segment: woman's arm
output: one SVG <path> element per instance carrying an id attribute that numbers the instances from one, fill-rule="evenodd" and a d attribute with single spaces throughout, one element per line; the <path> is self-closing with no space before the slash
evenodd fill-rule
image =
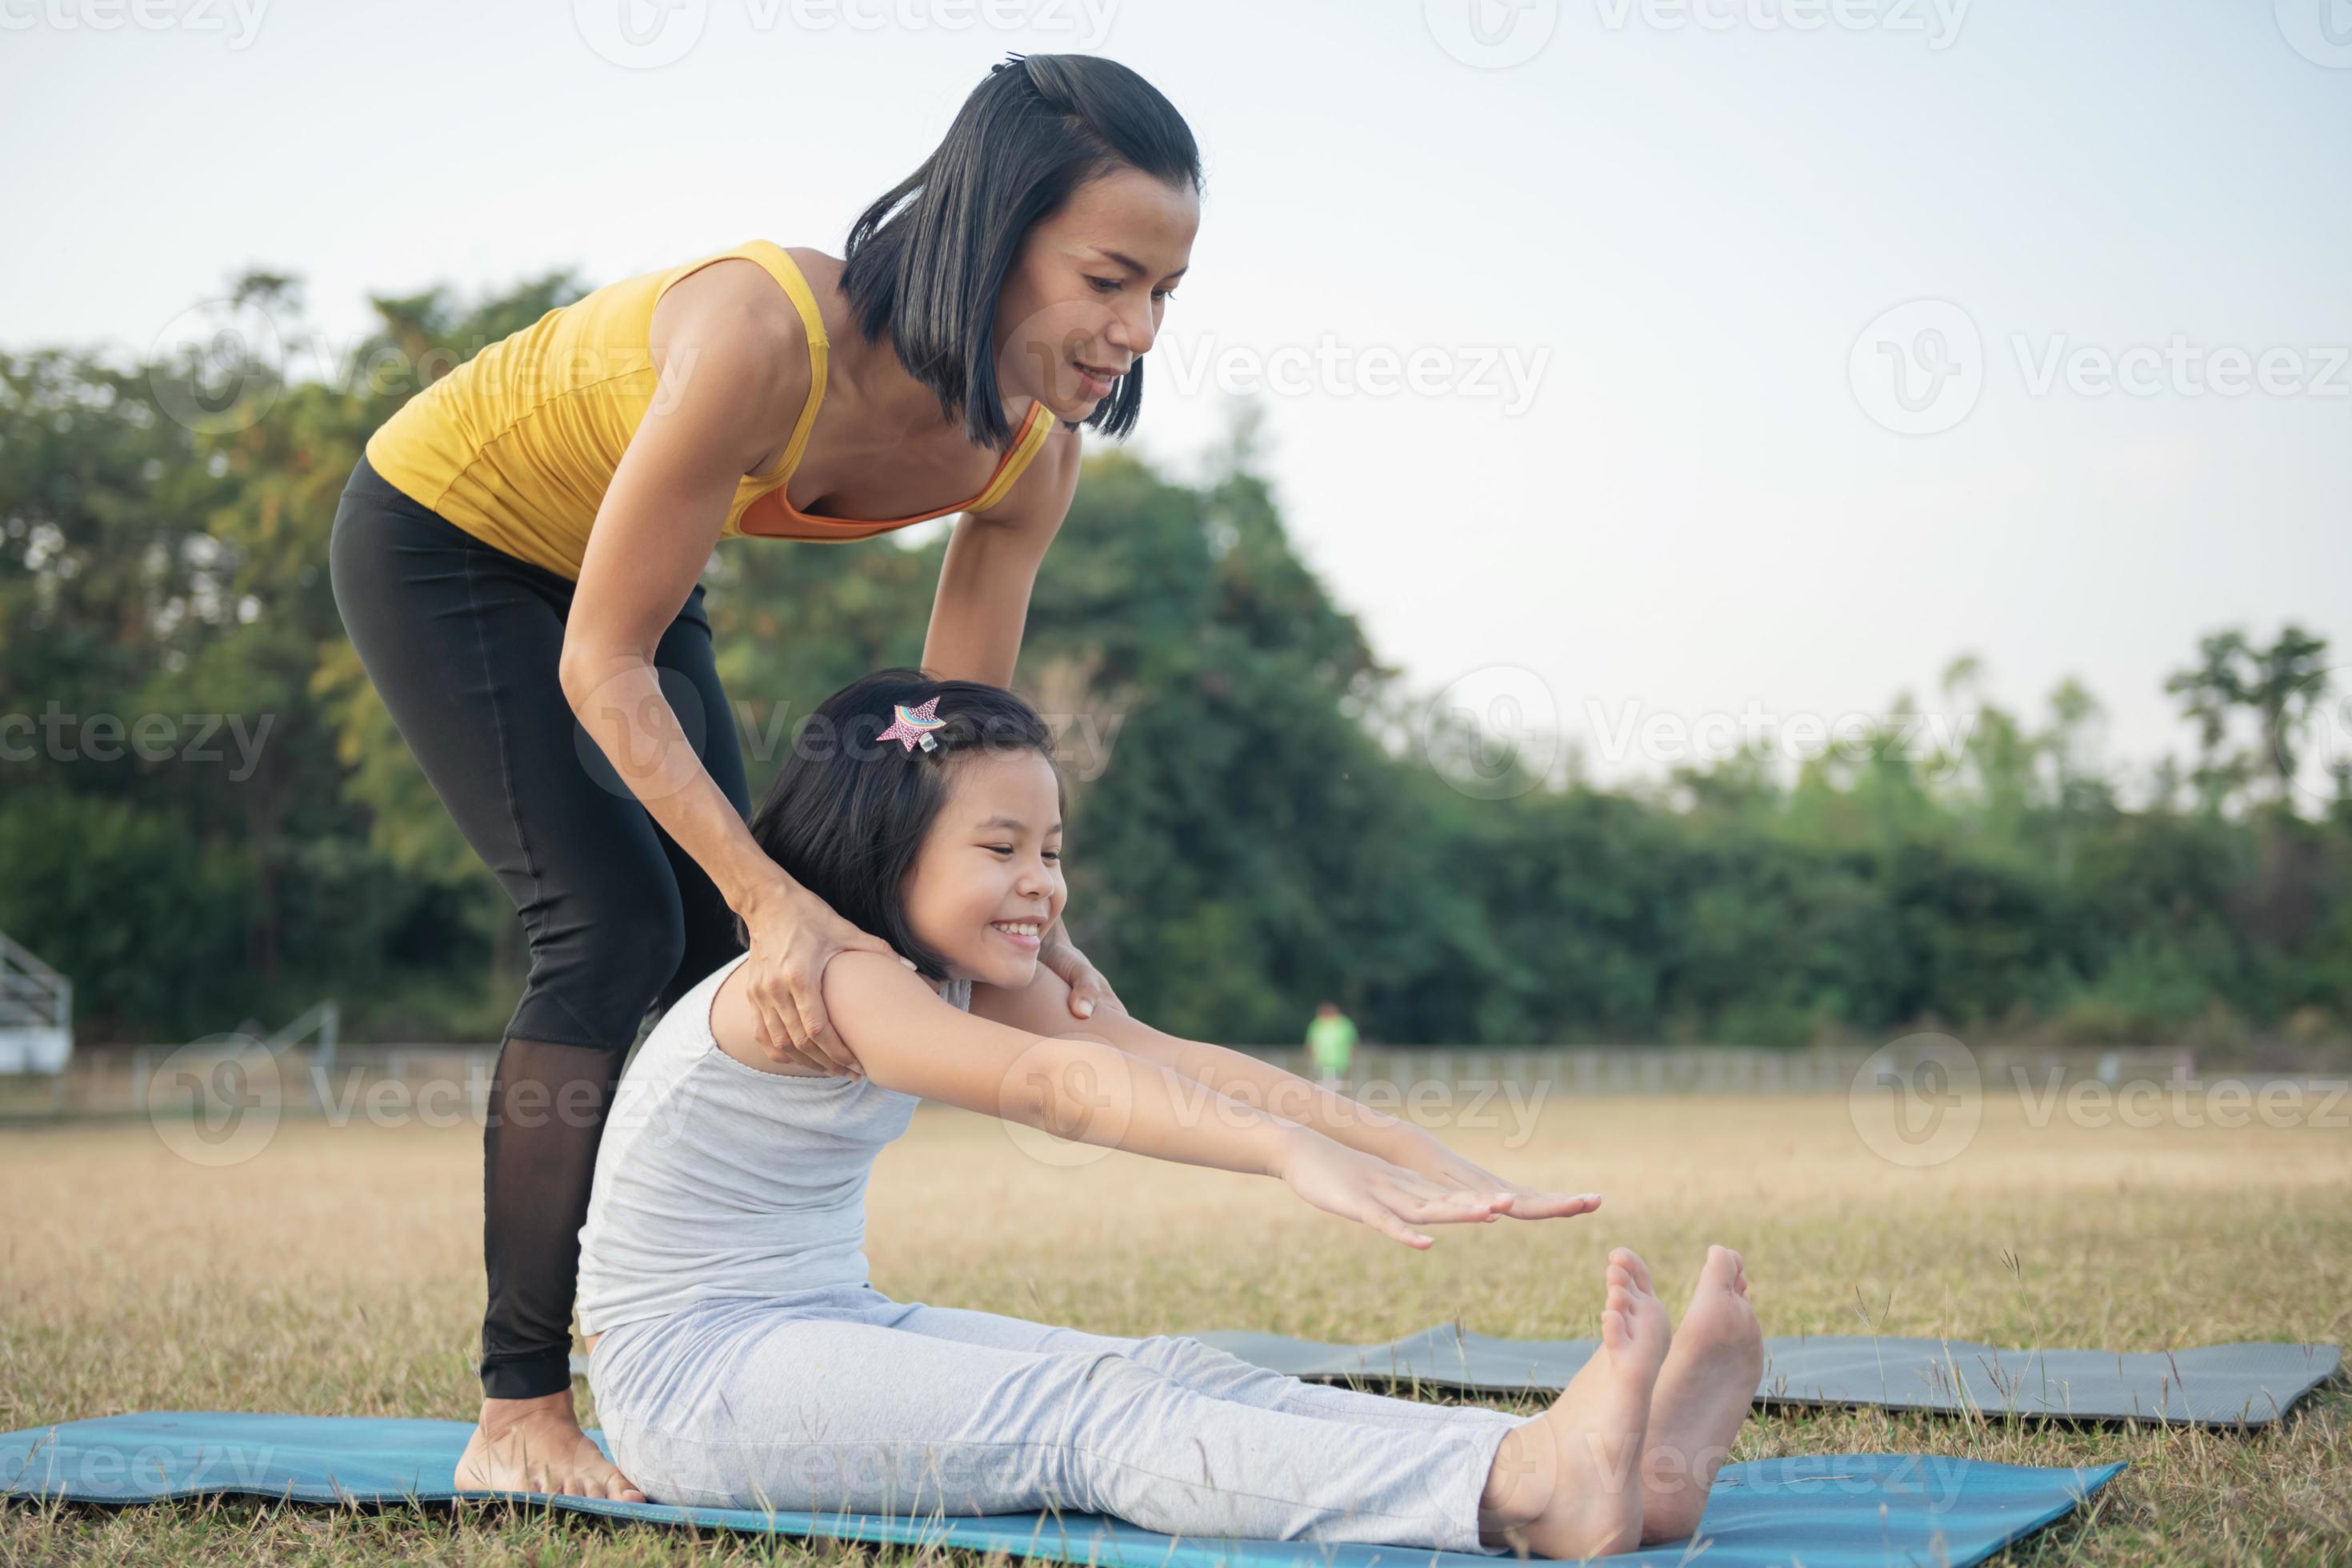
<path id="1" fill-rule="evenodd" d="M 1077 481 L 1079 448 L 1076 433 L 1056 429 L 1002 501 L 985 512 L 967 512 L 959 517 L 943 558 L 921 658 L 921 668 L 933 677 L 1012 686 L 1037 570 L 1068 511 Z"/>
<path id="2" fill-rule="evenodd" d="M 720 536 L 734 490 L 776 428 L 790 426 L 795 376 L 803 390 L 809 379 L 805 346 L 795 356 L 781 328 L 712 333 L 704 320 L 667 313 L 704 300 L 686 293 L 703 279 L 690 278 L 664 300 L 666 337 L 656 395 L 614 470 L 589 534 L 559 660 L 562 687 L 583 724 L 659 825 L 710 875 L 730 905 L 740 912 L 780 874 L 702 764 L 662 693 L 652 665 L 655 650 L 697 582 Z"/>
<path id="3" fill-rule="evenodd" d="M 1093 1039 L 1039 1036 L 959 1010 L 892 959 L 864 952 L 844 952 L 828 966 L 823 980 L 826 1008 L 873 1083 L 1033 1128 L 1056 1137 L 1170 1161 L 1281 1179 L 1306 1202 L 1379 1228 L 1409 1246 L 1431 1245 L 1412 1225 L 1487 1219 L 1495 1207 L 1482 1197 L 1442 1187 L 1391 1163 L 1348 1149 L 1313 1130 L 1221 1095 L 1169 1069 Z"/>
<path id="4" fill-rule="evenodd" d="M 1526 1188 L 1487 1172 L 1457 1154 L 1429 1131 L 1238 1050 L 1164 1034 L 1121 1010 L 1107 1010 L 1083 1026 L 1128 1054 L 1151 1061 L 1234 1100 L 1260 1106 L 1361 1152 L 1384 1160 L 1454 1189 L 1510 1195 L 1507 1212 L 1516 1218 L 1573 1217 L 1599 1207 L 1599 1194 L 1564 1194 Z M 1076 1031 L 1065 1016 L 1067 986 L 1042 964 L 1029 986 L 1014 990 L 976 984 L 971 999 L 973 1013 L 1013 1027 L 1048 1037 Z"/>
<path id="5" fill-rule="evenodd" d="M 707 873 L 751 932 L 751 992 L 761 1020 L 761 1046 L 780 1059 L 841 1068 L 851 1056 L 824 1019 L 816 979 L 834 952 L 856 947 L 887 953 L 887 944 L 849 924 L 765 855 L 742 817 L 708 772 L 662 691 L 652 662 L 660 639 L 687 599 L 719 539 L 740 479 L 760 468 L 803 405 L 813 379 L 803 323 L 756 263 L 721 260 L 676 285 L 656 311 L 652 348 L 659 378 L 653 399 L 616 467 L 590 531 L 560 654 L 560 682 L 580 721 L 650 816 Z M 731 714 L 708 714 L 706 724 L 731 724 Z"/>
<path id="6" fill-rule="evenodd" d="M 1013 679 L 1036 573 L 1068 511 L 1077 481 L 1080 452 L 1078 433 L 1056 428 L 1002 502 L 986 511 L 960 516 L 945 553 L 921 658 L 921 668 L 936 678 L 971 679 L 1008 688 Z M 1108 980 L 1084 957 L 1059 918 L 1045 934 L 1039 959 L 1069 984 L 1067 1016 L 1085 1019 L 1100 1005 L 1121 1006 Z"/>

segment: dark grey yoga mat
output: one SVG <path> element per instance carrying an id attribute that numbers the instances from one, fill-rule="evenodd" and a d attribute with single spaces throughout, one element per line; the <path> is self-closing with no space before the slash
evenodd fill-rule
<path id="1" fill-rule="evenodd" d="M 2124 1353 L 2079 1350 L 2021 1351 L 1958 1341 L 1826 1336 L 1769 1339 L 1757 1401 L 1764 1405 L 1847 1405 L 2067 1419 L 2145 1421 L 2209 1426 L 2266 1426 L 2335 1373 L 2341 1354 L 2335 1345 L 2249 1342 L 2162 1352 Z M 1387 1343 L 1365 1346 L 1332 1344 L 1244 1330 L 1200 1331 L 1192 1336 L 1256 1364 L 1302 1378 L 1408 1383 L 1474 1392 L 1549 1392 L 1564 1385 L 1597 1348 L 1593 1341 L 1519 1341 L 1490 1337 L 1442 1324 Z"/>
<path id="2" fill-rule="evenodd" d="M 2341 1352 L 2336 1345 L 2246 1342 L 2163 1352 L 2030 1352 L 1958 1341 L 1819 1336 L 1768 1339 L 1766 1369 L 1756 1397 L 1760 1405 L 1843 1405 L 2063 1419 L 2145 1421 L 2207 1426 L 2261 1426 L 2271 1423 L 2336 1372 Z M 1259 1365 L 1306 1379 L 1408 1384 L 1480 1393 L 1549 1392 L 1560 1388 L 1591 1356 L 1598 1342 L 1502 1340 L 1443 1324 L 1384 1344 L 1354 1347 L 1244 1330 L 1204 1330 L 1191 1336 Z M 588 1358 L 574 1354 L 572 1371 L 584 1376 Z"/>

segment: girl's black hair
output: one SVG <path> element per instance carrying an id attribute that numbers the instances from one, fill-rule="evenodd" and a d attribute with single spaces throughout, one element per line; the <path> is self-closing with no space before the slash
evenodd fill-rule
<path id="1" fill-rule="evenodd" d="M 918 939 L 908 923 L 903 901 L 906 879 L 949 792 L 948 769 L 967 753 L 1033 751 L 1051 760 L 1055 743 L 1049 728 L 1028 702 L 1007 689 L 980 682 L 934 679 L 913 668 L 893 667 L 861 677 L 823 700 L 803 724 L 749 827 L 770 858 L 851 923 L 888 942 L 933 983 L 948 979 L 946 960 Z M 876 738 L 894 722 L 896 705 L 917 708 L 936 697 L 936 751 Z M 737 939 L 748 945 L 749 935 L 739 917 Z"/>
<path id="2" fill-rule="evenodd" d="M 1094 178 L 1129 166 L 1172 184 L 1189 181 L 1197 195 L 1202 183 L 1199 152 L 1187 123 L 1164 97 L 1134 71 L 1103 57 L 1079 54 L 1009 54 L 966 99 L 943 141 L 917 171 L 864 210 L 847 235 L 842 283 L 859 330 L 869 342 L 888 329 L 899 363 L 935 392 L 947 420 L 960 417 L 972 444 L 1001 451 L 1013 439 L 997 384 L 992 333 L 1003 281 L 1031 226 L 1056 212 L 1074 191 Z M 1084 423 L 1110 437 L 1125 437 L 1139 416 L 1143 364 L 1138 359 Z"/>

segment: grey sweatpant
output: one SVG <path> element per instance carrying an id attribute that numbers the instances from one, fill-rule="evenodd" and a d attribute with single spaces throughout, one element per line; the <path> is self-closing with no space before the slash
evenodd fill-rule
<path id="1" fill-rule="evenodd" d="M 1481 1552 L 1478 1503 L 1498 1445 L 1525 1418 L 1483 1408 L 1439 1406 L 1308 1383 L 1252 1365 L 1188 1336 L 1110 1337 L 976 1310 L 900 1302 L 866 1285 L 824 1287 L 762 1300 L 714 1301 L 606 1331 L 591 1355 L 589 1377 L 608 1446 L 619 1468 L 654 1502 L 800 1511 L 861 1511 L 910 1517 L 1058 1510 L 1105 1513 L 1171 1536 L 1343 1542 Z"/>

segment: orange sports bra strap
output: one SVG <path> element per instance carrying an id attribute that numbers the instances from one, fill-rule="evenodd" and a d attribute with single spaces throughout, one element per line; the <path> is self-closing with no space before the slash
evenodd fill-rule
<path id="1" fill-rule="evenodd" d="M 1012 488 L 1052 431 L 1050 412 L 1044 403 L 1034 400 L 1017 441 L 1001 462 L 988 487 L 961 510 L 979 511 L 998 504 Z"/>

